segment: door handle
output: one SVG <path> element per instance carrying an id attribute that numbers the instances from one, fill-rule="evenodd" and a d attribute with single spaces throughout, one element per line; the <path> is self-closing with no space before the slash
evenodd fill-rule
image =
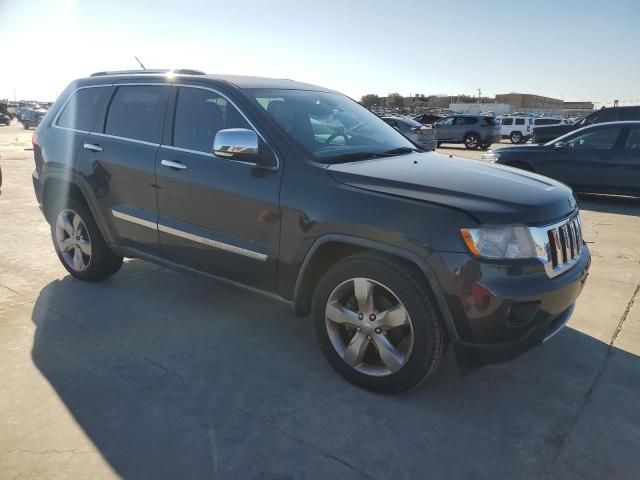
<path id="1" fill-rule="evenodd" d="M 95 144 L 85 143 L 83 146 L 83 148 L 94 152 L 100 152 L 104 150 L 100 145 Z"/>
<path id="2" fill-rule="evenodd" d="M 186 165 L 180 162 L 178 162 L 167 160 L 162 160 L 160 165 L 177 170 L 183 170 L 188 169 Z"/>

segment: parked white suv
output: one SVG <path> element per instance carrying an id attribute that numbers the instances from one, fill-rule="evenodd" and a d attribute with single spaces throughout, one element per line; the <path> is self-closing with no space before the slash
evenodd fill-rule
<path id="1" fill-rule="evenodd" d="M 533 133 L 534 119 L 533 117 L 512 116 L 501 117 L 500 123 L 501 125 L 501 134 L 502 138 L 509 138 L 513 144 L 525 143 L 527 141 L 531 138 Z"/>

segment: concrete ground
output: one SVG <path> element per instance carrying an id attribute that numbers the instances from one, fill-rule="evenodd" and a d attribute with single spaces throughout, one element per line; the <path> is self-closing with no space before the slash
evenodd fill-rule
<path id="1" fill-rule="evenodd" d="M 186 276 L 137 260 L 128 261 L 118 274 L 104 283 L 88 284 L 71 279 L 59 263 L 32 191 L 30 134 L 16 125 L 0 128 L 0 164 L 4 178 L 0 200 L 0 479 L 115 478 L 368 479 L 463 478 L 636 479 L 640 464 L 640 200 L 580 197 L 586 237 L 593 254 L 592 272 L 569 325 L 551 341 L 511 362 L 459 373 L 450 357 L 433 380 L 406 394 L 391 396 L 374 395 L 348 384 L 330 369 L 316 347 L 309 319 L 301 320 L 266 298 L 211 281 Z M 442 150 L 476 156 L 461 149 Z"/>

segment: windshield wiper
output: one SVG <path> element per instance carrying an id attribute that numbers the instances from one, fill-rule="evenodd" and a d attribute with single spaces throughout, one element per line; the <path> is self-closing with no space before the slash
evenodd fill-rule
<path id="1" fill-rule="evenodd" d="M 420 150 L 416 148 L 404 147 L 400 147 L 389 150 L 383 152 L 383 155 L 388 156 L 407 154 L 417 152 L 421 151 Z"/>
<path id="2" fill-rule="evenodd" d="M 374 152 L 353 152 L 329 157 L 330 163 L 336 163 L 354 161 L 383 157 L 387 156 L 387 155 Z"/>
<path id="3" fill-rule="evenodd" d="M 400 147 L 381 152 L 353 152 L 329 157 L 330 163 L 339 163 L 344 162 L 364 160 L 376 158 L 382 158 L 411 153 L 420 151 L 420 150 L 408 147 Z"/>

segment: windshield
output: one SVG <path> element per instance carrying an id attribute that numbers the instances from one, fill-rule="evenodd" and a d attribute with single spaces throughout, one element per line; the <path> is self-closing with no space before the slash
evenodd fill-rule
<path id="1" fill-rule="evenodd" d="M 395 154 L 409 153 L 417 147 L 381 119 L 354 101 L 345 96 L 333 93 L 299 90 L 279 90 L 250 90 L 249 95 L 300 145 L 320 161 L 327 163 L 355 160 Z"/>

